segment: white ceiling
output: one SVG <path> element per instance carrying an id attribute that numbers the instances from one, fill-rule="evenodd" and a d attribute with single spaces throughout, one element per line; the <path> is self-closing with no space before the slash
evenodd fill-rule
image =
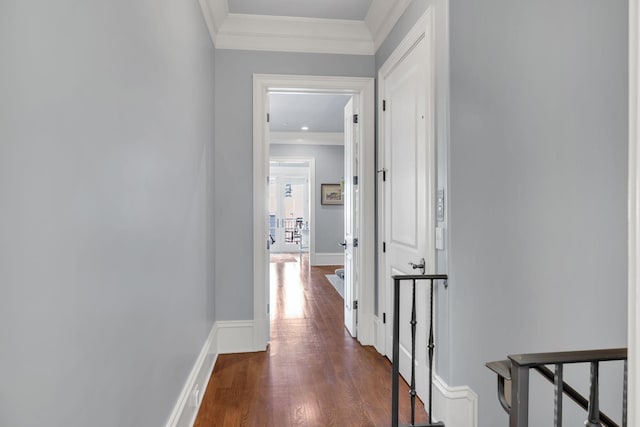
<path id="1" fill-rule="evenodd" d="M 408 6 L 411 0 L 199 0 L 212 39 L 217 49 L 230 49 L 363 55 L 374 55 L 376 51 Z"/>
<path id="2" fill-rule="evenodd" d="M 329 19 L 340 19 L 364 21 L 373 0 L 228 0 L 229 13 L 240 14 L 263 15 Z"/>
<path id="3" fill-rule="evenodd" d="M 269 94 L 270 132 L 301 132 L 303 126 L 309 127 L 307 132 L 343 132 L 344 126 L 344 107 L 352 95 L 328 94 Z"/>

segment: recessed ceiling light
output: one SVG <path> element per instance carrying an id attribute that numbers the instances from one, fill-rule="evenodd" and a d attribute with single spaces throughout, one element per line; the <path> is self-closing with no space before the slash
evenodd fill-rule
<path id="1" fill-rule="evenodd" d="M 307 126 L 303 126 L 302 125 L 301 130 L 305 131 L 309 130 L 309 127 Z"/>

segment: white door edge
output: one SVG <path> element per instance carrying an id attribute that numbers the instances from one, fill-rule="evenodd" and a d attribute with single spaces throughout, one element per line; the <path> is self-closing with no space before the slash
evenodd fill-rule
<path id="1" fill-rule="evenodd" d="M 354 239 L 358 238 L 358 226 L 357 207 L 355 201 L 357 189 L 351 177 L 359 175 L 354 166 L 357 164 L 358 154 L 356 149 L 358 136 L 357 129 L 358 125 L 354 123 L 353 117 L 358 114 L 358 97 L 351 97 L 344 108 L 344 175 L 344 215 L 344 231 L 343 235 L 344 253 L 343 257 L 344 267 L 344 323 L 345 327 L 352 337 L 357 337 L 357 312 L 354 306 L 357 299 L 357 271 L 358 267 L 357 260 L 357 249 L 353 246 Z"/>
<path id="2" fill-rule="evenodd" d="M 360 202 L 360 225 L 361 239 L 358 254 L 358 264 L 363 267 L 360 275 L 362 286 L 358 288 L 359 314 L 359 342 L 364 345 L 373 345 L 374 294 L 375 244 L 373 237 L 375 233 L 375 187 L 374 172 L 375 166 L 374 79 L 367 77 L 345 77 L 254 74 L 253 83 L 253 247 L 254 293 L 253 297 L 254 333 L 254 350 L 265 350 L 269 337 L 267 305 L 269 299 L 268 253 L 266 246 L 268 236 L 267 221 L 267 204 L 268 148 L 266 115 L 268 110 L 268 92 L 274 91 L 342 93 L 358 95 L 360 99 L 360 117 L 361 131 L 359 183 L 361 195 Z"/>
<path id="3" fill-rule="evenodd" d="M 629 148 L 628 207 L 629 211 L 628 228 L 628 416 L 627 425 L 634 426 L 640 424 L 640 416 L 638 412 L 640 405 L 640 340 L 637 334 L 640 332 L 640 279 L 638 258 L 640 254 L 640 116 L 640 0 L 629 0 Z"/>

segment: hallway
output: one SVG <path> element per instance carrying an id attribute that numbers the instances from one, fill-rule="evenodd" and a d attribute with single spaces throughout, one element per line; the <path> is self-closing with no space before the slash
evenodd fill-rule
<path id="1" fill-rule="evenodd" d="M 343 324 L 342 299 L 324 275 L 333 273 L 336 267 L 309 267 L 307 255 L 283 254 L 273 257 L 270 265 L 272 290 L 271 343 L 266 352 L 223 355 L 219 356 L 203 400 L 195 427 L 269 426 L 274 427 L 301 426 L 383 426 L 391 424 L 391 364 L 372 347 L 363 347 L 348 334 Z M 402 382 L 401 398 L 407 397 L 401 404 L 401 422 L 407 422 L 408 407 L 408 387 Z M 421 404 L 416 413 L 425 415 Z"/>

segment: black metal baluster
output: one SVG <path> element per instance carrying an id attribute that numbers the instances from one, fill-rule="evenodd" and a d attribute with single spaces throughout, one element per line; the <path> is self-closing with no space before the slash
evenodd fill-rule
<path id="1" fill-rule="evenodd" d="M 555 372 L 554 381 L 555 385 L 554 396 L 554 427 L 562 427 L 563 411 L 563 365 L 559 363 L 555 367 Z"/>
<path id="2" fill-rule="evenodd" d="M 412 281 L 412 299 L 411 328 L 411 385 L 410 389 L 411 407 L 411 426 L 415 426 L 415 400 L 416 396 L 415 373 L 415 347 L 416 327 L 417 323 L 416 318 L 416 281 L 414 278 Z"/>
<path id="3" fill-rule="evenodd" d="M 398 388 L 399 384 L 399 323 L 400 291 L 400 281 L 398 278 L 394 278 L 394 289 L 393 338 L 393 357 L 392 384 L 392 427 L 398 427 L 399 407 L 399 392 Z"/>
<path id="4" fill-rule="evenodd" d="M 434 304 L 433 300 L 434 292 L 434 281 L 432 278 L 430 281 L 430 326 L 428 347 L 429 369 L 429 392 L 428 415 L 428 422 L 432 424 L 432 405 L 433 383 L 433 364 L 435 343 L 434 342 L 434 330 L 433 326 L 434 310 Z"/>
<path id="5" fill-rule="evenodd" d="M 402 280 L 412 280 L 412 291 L 411 334 L 411 375 L 410 386 L 411 408 L 411 427 L 444 427 L 443 422 L 431 423 L 433 381 L 434 343 L 434 332 L 433 323 L 434 303 L 433 299 L 434 289 L 434 280 L 447 280 L 447 275 L 405 275 L 403 276 L 392 276 L 394 283 L 394 290 L 393 339 L 392 398 L 392 427 L 398 427 L 399 419 L 399 358 L 400 350 L 399 352 L 400 292 L 400 285 Z M 429 342 L 428 346 L 429 354 L 429 409 L 428 411 L 429 423 L 425 425 L 415 425 L 415 404 L 417 395 L 415 374 L 416 368 L 416 349 L 417 313 L 416 290 L 418 280 L 426 280 L 430 281 L 430 319 Z"/>
<path id="6" fill-rule="evenodd" d="M 588 419 L 585 423 L 585 427 L 603 427 L 600 422 L 599 399 L 599 362 L 591 362 L 590 381 L 591 382 L 590 389 L 590 393 L 588 409 Z"/>

